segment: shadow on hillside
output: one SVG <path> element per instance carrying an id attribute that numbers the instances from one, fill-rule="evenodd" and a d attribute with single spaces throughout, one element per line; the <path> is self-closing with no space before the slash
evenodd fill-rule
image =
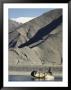
<path id="1" fill-rule="evenodd" d="M 60 17 L 53 21 L 51 23 L 44 27 L 39 30 L 38 31 L 30 40 L 25 43 L 24 43 L 17 47 L 21 48 L 27 46 L 29 46 L 29 44 L 31 48 L 39 44 L 40 43 L 42 43 L 44 37 L 48 37 L 46 36 L 58 26 L 61 24 L 62 20 L 62 16 L 60 16 Z M 35 45 L 31 45 L 34 44 L 35 43 Z M 40 41 L 40 42 L 39 43 L 39 41 Z M 38 42 L 38 43 L 37 44 L 37 42 Z"/>

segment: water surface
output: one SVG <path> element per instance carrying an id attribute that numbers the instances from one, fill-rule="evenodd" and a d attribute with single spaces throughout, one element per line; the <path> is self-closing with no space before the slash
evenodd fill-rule
<path id="1" fill-rule="evenodd" d="M 35 79 L 30 76 L 22 75 L 9 75 L 9 81 L 48 81 L 43 79 L 41 80 Z M 58 76 L 60 77 L 54 77 L 56 78 L 52 81 L 62 81 L 62 77 Z"/>

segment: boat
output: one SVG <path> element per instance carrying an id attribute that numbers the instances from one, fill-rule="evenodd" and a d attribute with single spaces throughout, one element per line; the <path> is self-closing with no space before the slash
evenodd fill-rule
<path id="1" fill-rule="evenodd" d="M 54 80 L 54 75 L 53 75 L 51 71 L 50 73 L 50 69 L 49 71 L 44 73 L 44 72 L 33 71 L 31 72 L 31 76 L 36 79 L 40 79 L 39 80 L 41 79 L 48 80 Z"/>

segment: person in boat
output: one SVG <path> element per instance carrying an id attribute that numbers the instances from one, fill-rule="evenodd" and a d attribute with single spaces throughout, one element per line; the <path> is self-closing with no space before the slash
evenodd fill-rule
<path id="1" fill-rule="evenodd" d="M 51 67 L 49 67 L 48 72 L 51 76 L 52 74 Z"/>

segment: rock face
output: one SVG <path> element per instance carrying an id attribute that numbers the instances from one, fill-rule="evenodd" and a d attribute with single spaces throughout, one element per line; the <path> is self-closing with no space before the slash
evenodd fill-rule
<path id="1" fill-rule="evenodd" d="M 9 31 L 9 64 L 10 66 L 15 65 L 13 66 L 24 65 L 47 65 L 48 67 L 48 64 L 55 64 L 57 65 L 62 64 L 62 10 L 60 9 L 55 9 L 53 10 L 52 10 L 48 12 L 47 12 L 40 16 L 36 18 L 35 18 L 28 22 L 19 26 L 11 32 L 11 35 Z M 10 27 L 9 30 L 10 32 Z"/>
<path id="2" fill-rule="evenodd" d="M 19 48 L 14 49 L 10 49 L 9 53 L 10 53 L 9 57 L 10 59 L 9 63 L 11 64 L 9 65 L 42 65 L 41 58 L 40 60 L 41 56 L 40 54 L 39 56 L 40 52 L 38 47 L 33 48 L 35 49 L 30 49 L 29 47 L 25 47 L 22 49 L 23 48 L 19 49 Z M 38 53 L 39 53 L 39 54 L 38 55 Z"/>
<path id="3" fill-rule="evenodd" d="M 16 30 L 18 26 L 19 27 L 21 24 L 19 24 L 19 23 L 12 20 L 9 20 L 9 48 L 12 47 L 14 47 L 16 45 L 18 38 L 20 35 Z"/>
<path id="4" fill-rule="evenodd" d="M 8 21 L 9 25 L 9 32 L 16 31 L 14 30 L 22 24 L 15 21 L 11 20 Z"/>

